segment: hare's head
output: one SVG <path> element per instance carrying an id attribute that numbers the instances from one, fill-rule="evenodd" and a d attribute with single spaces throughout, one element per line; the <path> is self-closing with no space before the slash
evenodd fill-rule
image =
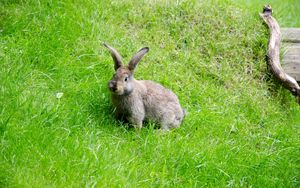
<path id="1" fill-rule="evenodd" d="M 121 55 L 115 49 L 104 43 L 104 45 L 110 52 L 114 61 L 114 63 L 115 73 L 110 81 L 109 80 L 108 86 L 111 92 L 118 95 L 126 95 L 130 94 L 133 90 L 134 88 L 134 84 L 133 80 L 134 80 L 133 76 L 134 70 L 136 66 L 144 55 L 149 51 L 149 47 L 145 47 L 139 50 L 132 58 L 128 64 L 129 65 L 123 65 Z"/>

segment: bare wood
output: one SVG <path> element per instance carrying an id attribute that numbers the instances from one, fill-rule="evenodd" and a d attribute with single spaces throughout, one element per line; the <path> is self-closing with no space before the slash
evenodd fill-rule
<path id="1" fill-rule="evenodd" d="M 293 62 L 298 62 L 300 59 L 300 54 L 298 55 L 299 54 L 293 55 L 295 54 L 290 54 L 288 55 L 284 55 L 283 57 L 283 61 L 287 61 L 288 63 L 288 61 Z"/>
<path id="2" fill-rule="evenodd" d="M 300 43 L 300 28 L 283 28 L 281 29 L 282 35 L 282 41 L 287 42 L 289 42 Z"/>
<path id="3" fill-rule="evenodd" d="M 285 72 L 289 75 L 290 75 L 290 73 L 296 74 L 296 75 L 300 76 L 300 59 L 296 60 L 286 60 L 283 65 L 283 68 Z M 299 79 L 294 77 L 299 84 L 300 80 Z"/>
<path id="4" fill-rule="evenodd" d="M 283 48 L 284 54 L 283 52 L 282 66 L 285 72 L 289 75 L 293 77 L 299 84 L 300 80 L 300 43 L 283 43 Z"/>
<path id="5" fill-rule="evenodd" d="M 300 55 L 300 43 L 283 43 L 283 48 L 284 56 L 293 55 Z"/>
<path id="6" fill-rule="evenodd" d="M 268 63 L 274 75 L 296 96 L 297 96 L 299 103 L 300 101 L 300 87 L 295 79 L 289 75 L 285 73 L 285 72 L 281 66 L 280 61 L 280 45 L 281 37 L 280 28 L 277 21 L 272 17 L 272 10 L 271 6 L 267 5 L 265 7 L 264 5 L 263 13 L 259 13 L 261 17 L 268 26 L 270 30 L 270 37 L 268 46 L 268 50 L 267 54 L 268 58 Z"/>
<path id="7" fill-rule="evenodd" d="M 291 73 L 293 72 L 290 73 L 288 74 L 297 80 L 300 80 L 300 78 L 299 73 Z"/>
<path id="8" fill-rule="evenodd" d="M 283 66 L 284 70 L 288 71 L 286 72 L 298 73 L 300 77 L 300 71 L 299 73 L 300 67 L 300 60 L 294 62 L 292 61 L 288 62 L 290 61 L 285 62 L 285 64 Z"/>

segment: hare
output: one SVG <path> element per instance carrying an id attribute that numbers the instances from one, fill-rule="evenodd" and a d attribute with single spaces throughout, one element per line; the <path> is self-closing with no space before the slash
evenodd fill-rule
<path id="1" fill-rule="evenodd" d="M 116 110 L 116 115 L 125 117 L 134 127 L 138 129 L 142 128 L 143 122 L 145 120 L 151 120 L 160 124 L 162 130 L 167 131 L 172 128 L 178 128 L 180 125 L 185 115 L 185 110 L 183 110 L 176 95 L 170 90 L 165 88 L 161 85 L 152 81 L 146 80 L 134 80 L 134 70 L 141 59 L 149 50 L 148 46 L 141 49 L 133 56 L 128 65 L 123 65 L 121 55 L 112 47 L 104 43 L 103 45 L 109 50 L 114 61 L 114 65 L 115 73 L 109 82 L 108 87 L 111 92 L 112 103 Z"/>

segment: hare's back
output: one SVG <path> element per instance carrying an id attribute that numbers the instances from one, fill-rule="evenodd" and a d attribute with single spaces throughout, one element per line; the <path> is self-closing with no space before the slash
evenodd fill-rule
<path id="1" fill-rule="evenodd" d="M 179 103 L 179 101 L 176 95 L 170 90 L 157 83 L 148 80 L 144 80 L 143 83 L 146 87 L 146 93 L 143 94 L 145 95 L 144 97 L 149 100 L 154 100 L 159 102 L 160 103 L 173 103 L 171 102 Z"/>
<path id="2" fill-rule="evenodd" d="M 160 123 L 161 124 L 163 129 L 175 128 L 179 127 L 184 116 L 184 113 L 181 107 L 178 99 L 176 95 L 170 90 L 166 88 L 161 85 L 151 81 L 144 81 L 143 85 L 145 85 L 145 91 L 143 94 L 143 102 L 145 109 L 146 114 L 146 119 L 151 119 L 156 121 Z"/>
<path id="3" fill-rule="evenodd" d="M 170 115 L 181 118 L 182 115 L 183 117 L 183 111 L 181 107 L 177 96 L 170 90 L 166 88 L 159 84 L 152 81 L 142 81 L 145 83 L 143 83 L 146 87 L 146 92 L 144 92 L 143 99 L 144 104 L 146 112 L 147 112 L 148 116 L 161 119 L 163 117 L 157 117 L 160 116 L 170 116 Z"/>

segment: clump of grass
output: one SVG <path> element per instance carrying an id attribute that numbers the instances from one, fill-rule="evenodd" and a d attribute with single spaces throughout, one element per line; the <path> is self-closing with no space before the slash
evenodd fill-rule
<path id="1" fill-rule="evenodd" d="M 300 110 L 291 94 L 275 82 L 266 67 L 265 60 L 268 32 L 258 15 L 262 5 L 260 1 L 252 1 L 245 4 L 240 1 L 224 1 L 209 2 L 187 1 L 121 1 L 113 2 L 105 0 L 100 2 L 92 1 L 63 1 L 1 1 L 0 6 L 0 100 L 1 148 L 0 181 L 2 187 L 24 186 L 42 187 L 47 186 L 64 187 L 91 186 L 108 187 L 123 186 L 138 187 L 142 186 L 193 187 L 207 186 L 236 187 L 299 187 L 299 138 Z M 181 128 L 164 135 L 159 134 L 151 123 L 138 133 L 125 124 L 114 119 L 107 88 L 107 82 L 113 74 L 113 64 L 110 56 L 101 44 L 104 40 L 117 48 L 127 61 L 141 46 L 150 46 L 150 51 L 140 64 L 136 73 L 137 79 L 152 79 L 172 89 L 179 97 L 182 104 L 189 112 Z M 272 5 L 281 26 L 299 27 L 299 20 L 293 19 L 300 16 L 295 1 L 273 1 Z M 56 97 L 56 93 L 63 93 L 60 99 Z"/>

